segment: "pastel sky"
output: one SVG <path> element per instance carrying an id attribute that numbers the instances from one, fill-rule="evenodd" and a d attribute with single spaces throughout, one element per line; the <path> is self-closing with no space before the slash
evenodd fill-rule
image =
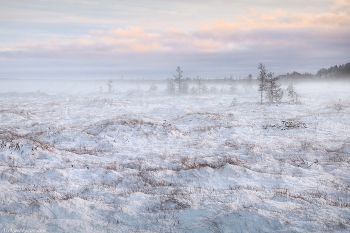
<path id="1" fill-rule="evenodd" d="M 178 65 L 182 68 L 185 77 L 222 78 L 231 74 L 235 77 L 244 77 L 251 73 L 257 77 L 258 63 L 264 63 L 268 69 L 278 74 L 295 71 L 316 73 L 319 68 L 350 62 L 350 0 L 295 0 L 291 1 L 281 0 L 176 0 L 171 1 L 157 0 L 130 1 L 124 0 L 9 0 L 1 0 L 0 7 L 0 77 L 5 78 L 85 78 L 118 78 L 122 75 L 129 79 L 170 78 Z"/>

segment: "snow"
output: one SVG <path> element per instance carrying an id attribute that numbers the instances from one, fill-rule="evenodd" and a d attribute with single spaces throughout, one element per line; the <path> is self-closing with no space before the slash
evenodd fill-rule
<path id="1" fill-rule="evenodd" d="M 145 92 L 140 96 L 128 96 L 126 91 L 112 94 L 90 92 L 86 93 L 4 92 L 0 94 L 0 229 L 21 229 L 51 232 L 345 232 L 350 230 L 350 91 L 350 84 L 296 84 L 295 88 L 301 95 L 302 105 L 287 104 L 287 98 L 280 104 L 259 104 L 259 93 L 255 90 L 235 94 L 184 96 L 151 95 Z M 233 98 L 237 99 L 235 106 L 230 106 Z"/>

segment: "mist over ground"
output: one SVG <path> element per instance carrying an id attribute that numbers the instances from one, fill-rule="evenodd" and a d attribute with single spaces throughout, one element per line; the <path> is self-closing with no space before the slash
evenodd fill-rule
<path id="1" fill-rule="evenodd" d="M 157 91 L 152 94 L 163 95 L 167 95 L 166 91 L 168 80 L 148 79 L 137 80 L 121 78 L 90 79 L 80 78 L 69 79 L 63 78 L 51 79 L 39 78 L 35 79 L 31 78 L 0 78 L 0 93 L 13 92 L 17 92 L 21 93 L 28 92 L 40 92 L 50 94 L 67 94 L 88 93 L 112 94 L 120 94 L 135 90 L 141 90 L 146 96 L 153 84 L 157 86 Z M 338 88 L 348 88 L 350 81 L 344 78 L 334 79 L 315 78 L 303 80 L 304 79 L 279 79 L 278 83 L 285 89 L 291 82 L 301 88 L 317 89 L 321 92 L 328 92 Z M 205 84 L 208 88 L 208 92 L 205 94 L 216 94 L 224 92 L 233 94 L 236 93 L 244 94 L 249 89 L 254 89 L 248 86 L 247 80 L 243 78 L 228 79 L 203 79 L 199 77 L 201 83 Z M 198 79 L 194 78 L 194 79 L 185 80 L 189 86 L 189 95 L 191 95 L 190 90 L 193 87 L 198 88 Z M 108 80 L 112 80 L 113 89 L 111 93 L 108 90 Z M 259 84 L 255 77 L 250 85 L 256 88 Z M 232 84 L 238 88 L 234 91 L 230 91 Z M 209 89 L 214 86 L 216 90 L 212 92 Z"/>

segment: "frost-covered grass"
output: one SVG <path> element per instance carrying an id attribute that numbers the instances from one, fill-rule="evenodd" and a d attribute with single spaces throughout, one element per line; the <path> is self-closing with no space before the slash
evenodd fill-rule
<path id="1" fill-rule="evenodd" d="M 46 232 L 344 232 L 350 231 L 350 94 L 348 85 L 320 85 L 316 87 L 296 86 L 302 97 L 302 105 L 279 104 L 260 106 L 258 91 L 234 95 L 176 96 L 151 96 L 145 93 L 140 97 L 132 97 L 125 94 L 79 94 L 3 93 L 0 98 L 0 229 L 16 229 L 39 230 Z M 230 106 L 233 98 L 237 99 L 235 106 Z"/>

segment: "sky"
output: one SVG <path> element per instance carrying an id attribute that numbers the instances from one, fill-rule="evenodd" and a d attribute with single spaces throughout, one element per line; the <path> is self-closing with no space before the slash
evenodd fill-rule
<path id="1" fill-rule="evenodd" d="M 119 78 L 123 75 L 124 79 L 161 79 L 172 78 L 178 65 L 186 77 L 194 78 L 198 76 L 202 78 L 247 77 L 249 73 L 258 76 L 258 64 L 263 62 L 268 70 L 280 74 L 296 71 L 316 73 L 318 69 L 350 62 L 350 0 L 295 0 L 291 1 L 279 0 L 191 0 L 166 1 L 162 0 L 113 0 L 0 0 L 0 78 Z"/>

